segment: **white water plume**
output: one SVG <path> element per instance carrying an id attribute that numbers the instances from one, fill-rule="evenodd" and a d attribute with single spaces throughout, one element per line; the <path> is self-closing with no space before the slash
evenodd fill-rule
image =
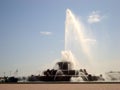
<path id="1" fill-rule="evenodd" d="M 89 62 L 92 58 L 92 56 L 90 50 L 90 45 L 91 41 L 96 41 L 90 38 L 86 36 L 88 36 L 86 33 L 85 27 L 84 26 L 76 16 L 72 13 L 70 9 L 68 9 L 66 10 L 66 14 L 65 29 L 65 51 L 71 51 L 71 53 L 74 53 L 75 56 L 77 54 L 73 52 L 75 51 L 77 51 L 77 53 L 81 52 L 87 59 Z"/>
<path id="2" fill-rule="evenodd" d="M 86 56 L 90 58 L 91 54 L 90 56 L 90 50 L 87 39 L 85 34 L 85 30 L 84 25 L 80 22 L 79 18 L 78 20 L 77 17 L 69 10 L 71 9 L 67 9 L 66 11 L 66 15 L 65 28 L 65 51 L 69 51 L 75 47 L 73 47 L 76 40 L 78 44 L 79 43 L 80 48 L 81 46 L 82 51 Z"/>

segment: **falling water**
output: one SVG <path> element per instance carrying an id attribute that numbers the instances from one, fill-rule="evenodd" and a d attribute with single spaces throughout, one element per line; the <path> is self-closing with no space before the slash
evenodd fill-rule
<path id="1" fill-rule="evenodd" d="M 78 48 L 79 47 L 80 49 L 81 47 L 81 51 L 85 56 L 90 58 L 90 52 L 89 48 L 85 34 L 85 31 L 84 26 L 76 16 L 72 13 L 70 9 L 68 9 L 66 10 L 66 14 L 65 29 L 65 49 L 66 50 L 62 51 L 62 55 L 63 59 L 68 61 L 68 60 L 72 62 L 74 65 L 75 67 L 76 65 L 76 61 L 77 61 L 74 55 L 76 54 L 74 53 L 73 53 L 75 49 L 77 50 Z M 77 45 L 79 46 L 77 47 L 75 47 L 75 44 L 79 44 Z M 79 52 L 78 50 L 77 52 Z"/>
<path id="2" fill-rule="evenodd" d="M 72 48 L 72 44 L 73 46 L 74 41 L 77 41 L 80 45 L 82 49 L 83 52 L 87 55 L 89 55 L 89 48 L 87 44 L 87 40 L 85 34 L 85 30 L 84 26 L 76 16 L 68 9 L 67 8 L 66 14 L 65 29 L 65 50 L 71 50 Z"/>

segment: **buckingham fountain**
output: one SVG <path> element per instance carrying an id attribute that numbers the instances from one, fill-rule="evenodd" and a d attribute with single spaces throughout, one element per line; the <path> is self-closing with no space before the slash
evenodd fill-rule
<path id="1" fill-rule="evenodd" d="M 33 75 L 28 78 L 28 81 L 70 81 L 79 79 L 77 80 L 82 81 L 93 81 L 104 80 L 102 76 L 103 75 L 98 76 L 94 75 L 88 73 L 86 69 L 80 69 L 76 58 L 75 57 L 72 52 L 72 44 L 74 41 L 74 39 L 78 39 L 77 40 L 81 45 L 82 49 L 85 54 L 88 54 L 89 52 L 89 50 L 86 45 L 84 41 L 84 36 L 83 29 L 84 29 L 82 25 L 79 22 L 69 8 L 68 10 L 67 8 L 66 13 L 65 30 L 65 50 L 62 51 L 61 54 L 62 52 L 62 57 L 55 65 L 56 68 L 44 70 L 42 75 L 35 76 Z M 71 34 L 75 33 L 74 34 L 74 35 Z"/>

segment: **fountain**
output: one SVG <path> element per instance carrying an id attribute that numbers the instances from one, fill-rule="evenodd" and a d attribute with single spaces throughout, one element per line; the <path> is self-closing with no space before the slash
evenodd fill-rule
<path id="1" fill-rule="evenodd" d="M 58 63 L 57 61 L 56 66 L 58 68 L 54 69 L 48 69 L 43 72 L 43 75 L 39 76 L 35 76 L 29 77 L 29 81 L 37 81 L 35 80 L 42 81 L 69 81 L 74 78 L 79 78 L 79 76 L 82 80 L 83 81 L 96 81 L 101 78 L 103 77 L 101 76 L 102 77 L 96 76 L 92 76 L 94 75 L 88 74 L 89 73 L 85 70 L 87 69 L 79 69 L 79 66 L 77 60 L 72 52 L 72 49 L 74 52 L 74 49 L 72 45 L 74 42 L 74 41 L 78 40 L 77 41 L 79 44 L 81 48 L 85 55 L 89 56 L 90 55 L 88 46 L 87 46 L 85 37 L 84 32 L 84 28 L 83 26 L 79 21 L 69 9 L 66 10 L 66 14 L 65 31 L 65 50 L 61 52 L 62 54 L 62 58 Z"/>

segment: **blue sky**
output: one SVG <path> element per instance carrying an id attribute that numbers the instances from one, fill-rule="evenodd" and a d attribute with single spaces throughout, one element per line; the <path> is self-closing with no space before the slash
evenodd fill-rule
<path id="1" fill-rule="evenodd" d="M 120 1 L 118 0 L 58 0 L 60 1 L 54 0 L 49 0 L 51 1 L 45 0 L 0 0 L 0 75 L 3 76 L 3 73 L 6 72 L 6 75 L 11 75 L 9 74 L 10 70 L 13 74 L 17 68 L 21 75 L 29 75 L 32 73 L 38 73 L 42 68 L 50 66 L 56 59 L 61 58 L 61 51 L 64 50 L 64 33 L 65 27 L 66 9 L 68 8 L 72 10 L 75 15 L 77 15 L 88 31 L 90 36 L 92 37 L 96 40 L 96 44 L 92 47 L 93 49 L 94 58 L 93 63 L 94 67 L 96 67 L 98 71 L 102 71 L 104 68 L 104 71 L 115 70 L 117 71 L 120 70 L 119 66 L 120 60 L 120 39 L 119 41 L 120 35 L 120 24 L 119 26 L 120 18 L 120 10 L 119 12 L 120 4 L 119 6 Z"/>

